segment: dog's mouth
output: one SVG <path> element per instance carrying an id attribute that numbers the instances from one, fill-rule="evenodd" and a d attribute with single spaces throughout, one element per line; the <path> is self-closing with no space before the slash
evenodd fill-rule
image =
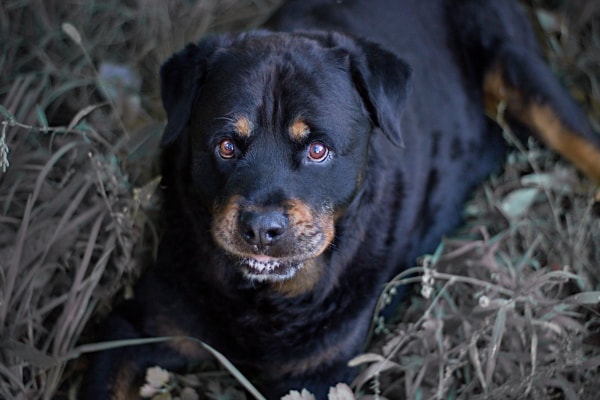
<path id="1" fill-rule="evenodd" d="M 280 259 L 259 255 L 254 256 L 241 259 L 240 265 L 243 273 L 246 278 L 251 280 L 263 282 L 277 282 L 292 278 L 302 267 L 303 263 L 298 261 L 293 261 L 282 259 Z"/>
<path id="2" fill-rule="evenodd" d="M 298 272 L 305 274 L 314 270 L 314 261 L 330 246 L 334 236 L 334 224 L 333 213 L 328 208 L 317 212 L 307 204 L 299 200 L 289 199 L 280 206 L 256 206 L 239 196 L 232 196 L 224 206 L 215 207 L 211 232 L 215 241 L 229 256 L 243 276 L 250 281 L 259 282 L 284 283 L 294 280 Z M 311 279 L 317 279 L 318 274 L 311 273 Z"/>

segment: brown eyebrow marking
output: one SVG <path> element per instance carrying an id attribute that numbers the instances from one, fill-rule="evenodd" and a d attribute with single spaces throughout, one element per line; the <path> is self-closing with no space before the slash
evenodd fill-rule
<path id="1" fill-rule="evenodd" d="M 310 133 L 310 129 L 306 123 L 301 119 L 296 119 L 292 124 L 289 129 L 289 133 L 291 138 L 295 141 L 301 141 L 307 137 Z"/>
<path id="2" fill-rule="evenodd" d="M 253 128 L 253 124 L 247 117 L 243 116 L 236 116 L 233 120 L 233 127 L 235 131 L 239 136 L 244 137 L 248 137 L 252 134 Z"/>

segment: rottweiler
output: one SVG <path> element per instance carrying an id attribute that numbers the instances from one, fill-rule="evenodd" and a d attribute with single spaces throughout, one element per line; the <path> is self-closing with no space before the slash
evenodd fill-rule
<path id="1" fill-rule="evenodd" d="M 168 119 L 162 140 L 162 162 L 165 228 L 156 262 L 136 286 L 134 299 L 120 305 L 107 322 L 106 339 L 143 338 L 171 336 L 198 338 L 221 352 L 255 383 L 268 399 L 276 399 L 293 389 L 307 388 L 321 400 L 331 385 L 352 380 L 357 371 L 346 364 L 363 349 L 375 305 L 384 283 L 438 244 L 443 235 L 459 224 L 462 206 L 472 189 L 501 163 L 507 149 L 497 124 L 487 116 L 500 110 L 516 131 L 535 134 L 595 179 L 600 181 L 600 138 L 589 126 L 585 116 L 544 63 L 528 20 L 515 0 L 299 0 L 286 2 L 259 31 L 210 36 L 181 50 L 165 62 L 160 71 L 162 98 Z M 85 399 L 135 399 L 146 368 L 157 365 L 176 371 L 209 356 L 197 342 L 182 340 L 105 351 L 94 359 Z"/>

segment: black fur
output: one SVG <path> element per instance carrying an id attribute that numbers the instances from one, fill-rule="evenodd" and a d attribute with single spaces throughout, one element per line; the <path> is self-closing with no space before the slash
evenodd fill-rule
<path id="1" fill-rule="evenodd" d="M 522 89 L 525 96 L 549 104 L 566 124 L 591 141 L 596 141 L 582 115 L 541 60 L 528 24 L 514 1 L 405 0 L 401 1 L 295 1 L 285 4 L 265 27 L 291 33 L 255 32 L 214 36 L 190 45 L 170 59 L 161 68 L 162 96 L 168 119 L 163 139 L 163 181 L 166 228 L 156 264 L 136 287 L 135 298 L 118 309 L 109 321 L 107 338 L 162 336 L 174 332 L 199 338 L 221 351 L 272 399 L 304 386 L 323 399 L 329 386 L 351 381 L 356 372 L 345 364 L 363 348 L 375 304 L 384 283 L 424 253 L 432 251 L 443 236 L 460 221 L 461 208 L 471 189 L 496 167 L 506 150 L 496 126 L 484 116 L 482 83 L 487 72 L 500 61 L 510 84 Z M 145 368 L 156 364 L 176 370 L 203 356 L 194 348 L 165 344 L 113 350 L 98 356 L 91 371 L 85 399 L 104 399 L 123 391 L 115 382 L 116 370 L 132 372 L 130 384 L 139 384 Z M 325 145 L 330 153 L 322 162 L 307 157 L 313 143 Z M 284 261 L 258 261 L 258 269 L 252 269 L 252 258 Z M 282 273 L 293 274 L 281 281 Z"/>

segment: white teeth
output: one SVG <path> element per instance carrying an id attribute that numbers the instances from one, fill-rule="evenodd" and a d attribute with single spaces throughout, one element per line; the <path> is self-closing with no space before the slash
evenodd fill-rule
<path id="1" fill-rule="evenodd" d="M 249 258 L 242 261 L 242 265 L 245 266 L 243 273 L 247 279 L 260 282 L 276 282 L 285 280 L 293 277 L 302 264 L 288 265 L 290 264 L 281 263 L 279 260 L 273 259 L 263 261 L 259 261 L 253 258 Z"/>
<path id="2" fill-rule="evenodd" d="M 277 261 L 258 261 L 254 259 L 248 259 L 247 261 L 247 265 L 251 268 L 259 272 L 271 272 L 280 266 L 280 263 Z"/>

